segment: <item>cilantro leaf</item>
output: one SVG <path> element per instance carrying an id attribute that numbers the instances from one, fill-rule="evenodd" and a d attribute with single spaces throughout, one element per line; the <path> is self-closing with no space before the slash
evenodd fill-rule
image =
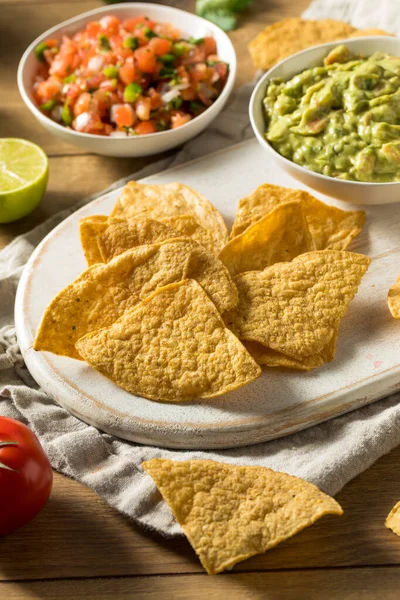
<path id="1" fill-rule="evenodd" d="M 196 11 L 198 15 L 213 22 L 224 30 L 227 31 L 234 29 L 237 24 L 235 13 L 239 12 L 247 6 L 251 4 L 252 0 L 197 0 L 196 5 Z"/>

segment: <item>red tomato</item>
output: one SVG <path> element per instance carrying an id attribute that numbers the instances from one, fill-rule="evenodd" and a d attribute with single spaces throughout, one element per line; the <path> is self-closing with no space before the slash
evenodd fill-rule
<path id="1" fill-rule="evenodd" d="M 155 37 L 149 40 L 148 47 L 152 49 L 155 54 L 161 56 L 161 55 L 169 53 L 171 49 L 171 45 L 170 41 L 164 38 L 161 38 Z"/>
<path id="2" fill-rule="evenodd" d="M 16 420 L 0 417 L 0 535 L 6 535 L 28 523 L 39 513 L 46 503 L 50 495 L 53 477 L 51 465 L 36 436 L 29 428 Z"/>
<path id="3" fill-rule="evenodd" d="M 139 135 L 149 134 L 154 133 L 157 131 L 155 124 L 151 121 L 144 121 L 139 123 L 134 127 L 134 131 Z"/>
<path id="4" fill-rule="evenodd" d="M 147 45 L 146 47 L 140 48 L 135 51 L 135 57 L 139 70 L 145 73 L 152 73 L 156 70 L 157 64 L 157 60 L 155 55 L 153 51 Z"/>

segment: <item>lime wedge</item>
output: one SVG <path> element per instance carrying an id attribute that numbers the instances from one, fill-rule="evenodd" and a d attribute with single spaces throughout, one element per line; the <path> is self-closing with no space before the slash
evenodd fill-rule
<path id="1" fill-rule="evenodd" d="M 48 160 L 44 151 L 38 146 L 26 140 L 14 138 L 0 138 L 0 223 L 7 223 L 17 220 L 30 213 L 40 202 L 46 189 L 48 178 Z"/>

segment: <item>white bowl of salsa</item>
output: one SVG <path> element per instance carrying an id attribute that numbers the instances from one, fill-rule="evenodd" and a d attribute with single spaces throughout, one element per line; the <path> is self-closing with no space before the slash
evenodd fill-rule
<path id="1" fill-rule="evenodd" d="M 167 6 L 137 2 L 108 5 L 79 15 L 48 30 L 33 41 L 22 56 L 18 70 L 18 85 L 21 96 L 31 112 L 46 129 L 65 141 L 97 154 L 122 157 L 139 157 L 163 152 L 182 144 L 201 133 L 218 115 L 224 106 L 233 88 L 236 74 L 236 55 L 229 37 L 217 26 L 193 14 Z M 147 76 L 156 79 L 148 72 L 139 71 L 144 80 L 136 78 L 130 86 L 129 65 L 125 65 L 124 59 L 115 66 L 121 73 L 111 73 L 113 66 L 109 63 L 99 65 L 109 50 L 111 55 L 114 47 L 110 47 L 111 39 L 103 29 L 97 35 L 100 43 L 105 43 L 104 52 L 92 57 L 85 57 L 85 68 L 89 64 L 94 73 L 99 72 L 106 81 L 95 82 L 96 92 L 89 87 L 91 80 L 83 81 L 81 102 L 77 109 L 73 106 L 68 110 L 65 100 L 65 89 L 82 82 L 81 72 L 85 73 L 85 69 L 75 71 L 73 66 L 69 66 L 69 73 L 57 73 L 55 77 L 44 74 L 43 81 L 48 77 L 60 82 L 60 91 L 49 97 L 49 105 L 37 90 L 37 75 L 41 66 L 38 56 L 42 47 L 50 54 L 52 49 L 47 44 L 48 40 L 56 46 L 55 53 L 63 46 L 63 35 L 71 38 L 79 32 L 84 32 L 89 23 L 103 23 L 107 15 L 117 17 L 121 23 L 144 16 L 157 24 L 154 28 L 145 27 L 149 34 L 149 43 L 153 37 L 159 41 L 168 37 L 163 35 L 163 30 L 158 38 L 153 31 L 159 25 L 169 24 L 181 33 L 181 38 L 171 42 L 171 51 L 156 54 L 158 68 L 157 73 L 163 80 L 154 82 L 155 98 L 150 119 L 146 111 L 146 101 L 138 106 L 138 99 L 148 95 L 148 84 L 142 85 Z M 215 42 L 217 54 L 221 62 L 227 63 L 228 71 L 216 95 L 204 107 L 196 95 L 195 101 L 189 100 L 190 90 L 184 89 L 185 79 L 173 75 L 168 58 L 173 61 L 177 42 L 189 40 L 192 46 L 191 53 L 204 46 L 204 38 L 212 38 Z M 112 106 L 105 106 L 95 100 L 102 111 L 109 110 L 106 117 L 102 116 L 92 123 L 92 97 L 111 80 L 118 83 L 118 89 L 110 91 Z M 153 107 L 157 102 L 165 104 L 175 103 L 172 108 L 174 118 L 163 119 Z M 138 41 L 135 29 L 131 34 L 127 31 L 123 39 L 124 51 L 132 41 L 137 45 Z M 131 49 L 131 62 L 138 71 L 137 46 Z M 126 118 L 130 126 L 115 125 L 117 117 L 122 124 Z M 206 64 L 210 72 L 214 67 L 215 60 Z M 47 55 L 44 60 L 41 54 L 42 61 L 55 60 Z M 64 51 L 68 55 L 68 48 L 64 43 Z M 182 102 L 181 93 L 188 99 Z M 85 95 L 89 98 L 85 108 Z M 189 49 L 183 48 L 186 57 Z M 142 51 L 142 39 L 138 47 Z"/>
<path id="2" fill-rule="evenodd" d="M 260 144 L 274 161 L 291 176 L 312 188 L 338 199 L 356 204 L 386 204 L 400 201 L 400 183 L 399 179 L 400 167 L 400 161 L 397 175 L 393 175 L 393 181 L 362 181 L 353 179 L 354 175 L 347 179 L 345 174 L 336 173 L 327 166 L 326 170 L 332 174 L 326 174 L 315 171 L 286 157 L 276 149 L 266 138 L 267 126 L 263 101 L 271 81 L 277 78 L 287 82 L 297 75 L 301 74 L 306 70 L 323 65 L 324 58 L 336 47 L 343 45 L 352 53 L 367 58 L 377 52 L 383 52 L 395 57 L 400 56 L 400 38 L 385 36 L 370 36 L 337 41 L 313 47 L 295 54 L 277 64 L 264 75 L 256 86 L 251 99 L 249 111 L 251 123 L 256 137 Z M 347 148 L 341 149 L 346 145 L 346 141 L 338 149 L 338 156 L 346 152 Z M 312 149 L 312 135 L 307 135 Z M 396 128 L 400 123 L 400 117 L 392 129 Z M 318 134 L 314 137 L 317 141 Z"/>

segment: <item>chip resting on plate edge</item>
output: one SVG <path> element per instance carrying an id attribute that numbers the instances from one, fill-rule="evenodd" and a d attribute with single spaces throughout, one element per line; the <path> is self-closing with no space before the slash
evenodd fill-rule
<path id="1" fill-rule="evenodd" d="M 233 333 L 225 327 L 224 322 L 213 304 L 199 284 L 192 279 L 162 287 L 135 307 L 125 311 L 121 318 L 109 327 L 88 334 L 76 342 L 78 353 L 93 367 L 128 392 L 155 400 L 174 402 L 183 402 L 197 398 L 212 398 L 234 390 L 257 378 L 261 373 L 261 369 Z"/>
<path id="2" fill-rule="evenodd" d="M 239 466 L 208 460 L 175 461 L 164 459 L 153 459 L 142 463 L 143 468 L 152 478 L 198 556 L 203 566 L 209 574 L 216 574 L 252 556 L 265 552 L 309 526 L 323 516 L 330 514 L 342 515 L 343 511 L 337 502 L 310 483 L 299 478 L 258 466 Z"/>
<path id="3" fill-rule="evenodd" d="M 198 281 L 221 313 L 236 306 L 238 299 L 236 287 L 228 271 L 218 258 L 189 238 L 181 238 L 151 245 L 139 246 L 116 257 L 108 263 L 91 266 L 54 298 L 44 312 L 33 346 L 35 350 L 44 350 L 74 358 L 81 358 L 74 347 L 77 340 L 92 331 L 108 326 L 121 317 L 125 310 L 133 306 L 159 288 L 174 282 L 190 278 Z"/>
<path id="4" fill-rule="evenodd" d="M 261 271 L 242 273 L 234 277 L 239 293 L 239 302 L 236 308 L 224 315 L 225 324 L 242 340 L 253 342 L 302 362 L 305 358 L 320 354 L 336 334 L 339 321 L 344 315 L 370 262 L 369 258 L 360 254 L 327 250 L 302 254 L 289 263 L 278 263 Z"/>
<path id="5" fill-rule="evenodd" d="M 392 315 L 396 319 L 400 319 L 400 275 L 395 284 L 389 289 L 388 296 L 388 303 L 389 309 Z"/>
<path id="6" fill-rule="evenodd" d="M 324 203 L 305 191 L 286 188 L 270 184 L 262 184 L 253 193 L 243 198 L 239 201 L 235 220 L 230 237 L 231 239 L 240 234 L 279 205 L 294 201 L 301 201 L 304 215 L 307 221 L 310 232 L 314 242 L 314 250 L 328 249 L 335 250 L 345 250 L 353 239 L 360 233 L 364 225 L 365 219 L 365 211 L 346 211 Z"/>

